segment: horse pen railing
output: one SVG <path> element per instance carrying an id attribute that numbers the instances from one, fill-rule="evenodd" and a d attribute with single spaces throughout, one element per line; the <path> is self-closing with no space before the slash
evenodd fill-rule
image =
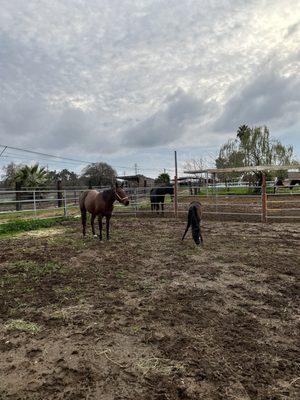
<path id="1" fill-rule="evenodd" d="M 282 191 L 274 193 L 273 188 L 263 187 L 251 187 L 239 184 L 235 186 L 192 186 L 179 186 L 175 197 L 166 194 L 164 213 L 169 216 L 181 216 L 185 214 L 191 201 L 197 200 L 202 204 L 204 217 L 207 219 L 238 220 L 258 222 L 285 221 L 300 221 L 300 191 L 290 190 L 283 192 Z M 10 190 L 0 190 L 0 223 L 14 218 L 42 218 L 54 216 L 59 217 L 74 215 L 79 215 L 79 197 L 84 188 L 75 188 L 58 191 L 53 189 L 40 189 L 16 191 Z M 126 188 L 131 203 L 127 208 L 116 202 L 114 212 L 119 215 L 150 216 L 162 216 L 162 212 L 158 214 L 151 210 L 150 195 L 151 188 Z"/>

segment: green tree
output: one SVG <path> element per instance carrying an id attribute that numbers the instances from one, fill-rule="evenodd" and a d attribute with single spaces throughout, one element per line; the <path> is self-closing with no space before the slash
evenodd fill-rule
<path id="1" fill-rule="evenodd" d="M 117 176 L 116 172 L 109 164 L 101 162 L 88 165 L 83 171 L 81 177 L 85 185 L 89 185 L 89 182 L 93 186 L 104 186 L 111 185 L 115 181 Z"/>
<path id="2" fill-rule="evenodd" d="M 46 184 L 48 179 L 47 172 L 44 167 L 39 167 L 39 164 L 34 164 L 36 165 L 30 166 L 26 165 L 22 167 L 18 168 L 13 178 L 13 181 L 24 187 L 38 187 L 42 186 Z"/>
<path id="3" fill-rule="evenodd" d="M 42 186 L 46 184 L 48 179 L 47 173 L 44 167 L 41 167 L 37 164 L 31 166 L 26 165 L 24 166 L 11 163 L 4 168 L 5 172 L 4 177 L 4 182 L 5 186 L 14 186 L 17 182 L 19 186 L 28 187 L 35 187 Z"/>
<path id="4" fill-rule="evenodd" d="M 269 129 L 266 127 L 256 127 L 250 128 L 246 125 L 243 125 L 238 128 L 236 139 L 230 140 L 221 147 L 216 163 L 217 168 L 242 167 L 265 165 L 288 165 L 293 163 L 293 146 L 285 146 L 277 139 L 270 137 Z M 262 172 L 255 172 L 254 175 L 260 182 L 262 177 Z M 269 178 L 273 178 L 278 172 L 270 174 Z M 279 175 L 283 176 L 285 174 L 282 170 Z M 241 174 L 229 174 L 233 177 Z"/>
<path id="5" fill-rule="evenodd" d="M 75 186 L 79 184 L 79 179 L 78 175 L 74 172 L 67 169 L 62 169 L 58 174 L 58 178 L 59 176 L 62 181 L 62 184 L 66 186 Z"/>
<path id="6" fill-rule="evenodd" d="M 22 167 L 12 162 L 11 163 L 4 167 L 4 177 L 3 182 L 5 187 L 10 187 L 14 185 L 14 180 L 15 176 L 20 168 Z"/>
<path id="7" fill-rule="evenodd" d="M 169 185 L 170 183 L 170 175 L 167 173 L 161 173 L 157 178 L 155 181 L 156 184 L 160 184 Z"/>

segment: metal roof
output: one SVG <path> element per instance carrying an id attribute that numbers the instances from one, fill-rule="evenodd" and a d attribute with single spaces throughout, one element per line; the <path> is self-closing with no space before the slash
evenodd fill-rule
<path id="1" fill-rule="evenodd" d="M 200 170 L 193 170 L 185 171 L 183 172 L 189 174 L 208 173 L 222 173 L 243 172 L 251 172 L 266 171 L 287 170 L 300 169 L 300 164 L 295 164 L 291 165 L 276 165 L 254 166 L 242 167 L 224 168 L 222 169 L 212 168 Z"/>

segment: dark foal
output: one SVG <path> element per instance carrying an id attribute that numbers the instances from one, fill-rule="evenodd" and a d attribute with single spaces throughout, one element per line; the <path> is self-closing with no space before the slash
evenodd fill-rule
<path id="1" fill-rule="evenodd" d="M 185 236 L 189 229 L 191 225 L 192 227 L 192 235 L 195 243 L 198 245 L 203 242 L 203 241 L 200 224 L 202 216 L 202 210 L 201 205 L 199 202 L 195 201 L 190 204 L 188 212 L 188 219 L 187 226 L 183 235 L 182 240 L 184 240 Z"/>
<path id="2" fill-rule="evenodd" d="M 86 230 L 87 210 L 91 215 L 91 222 L 92 232 L 95 238 L 96 236 L 94 223 L 96 216 L 98 216 L 99 228 L 99 237 L 102 241 L 102 221 L 103 217 L 106 217 L 106 237 L 108 241 L 110 237 L 109 235 L 110 219 L 112 214 L 114 202 L 117 200 L 126 206 L 129 204 L 129 199 L 122 187 L 117 184 L 114 188 L 100 192 L 94 190 L 90 190 L 86 191 L 81 195 L 79 203 L 80 205 L 82 224 L 83 232 L 83 236 L 87 235 L 86 234 Z"/>

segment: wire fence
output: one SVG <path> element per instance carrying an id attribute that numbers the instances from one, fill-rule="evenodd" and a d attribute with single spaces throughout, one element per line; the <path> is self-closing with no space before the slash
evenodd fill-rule
<path id="1" fill-rule="evenodd" d="M 211 185 L 203 186 L 181 186 L 175 185 L 164 188 L 172 192 L 164 196 L 164 206 L 162 211 L 161 203 L 157 197 L 151 196 L 151 192 L 157 188 L 150 187 L 140 188 L 126 188 L 130 203 L 127 207 L 115 202 L 114 214 L 125 215 L 144 216 L 148 215 L 155 216 L 171 215 L 175 217 L 185 215 L 191 202 L 198 201 L 202 204 L 204 218 L 209 219 L 253 221 L 257 222 L 278 221 L 300 221 L 300 190 L 274 191 L 270 185 L 252 187 L 248 185 L 221 185 L 215 186 Z M 52 189 L 31 189 L 27 188 L 19 191 L 11 190 L 0 190 L 0 223 L 19 218 L 40 218 L 79 215 L 79 195 L 87 188 L 76 188 L 60 190 Z M 108 188 L 96 188 L 100 191 Z"/>

